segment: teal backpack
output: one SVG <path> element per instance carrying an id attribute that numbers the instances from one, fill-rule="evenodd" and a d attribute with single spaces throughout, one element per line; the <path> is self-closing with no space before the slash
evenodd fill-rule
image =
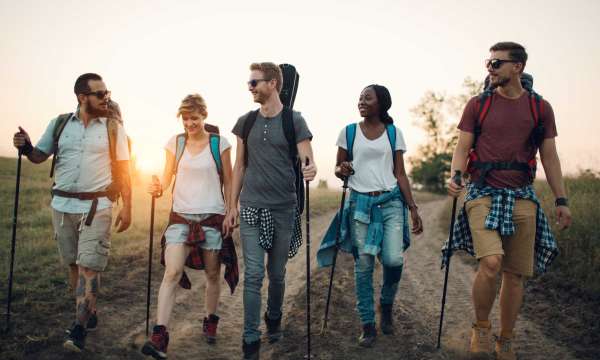
<path id="1" fill-rule="evenodd" d="M 354 123 L 346 126 L 345 132 L 346 138 L 347 149 L 348 157 L 348 161 L 353 161 L 353 147 L 356 135 L 357 127 L 358 123 Z M 392 124 L 386 124 L 386 131 L 388 138 L 392 151 L 392 157 L 394 164 L 394 169 L 396 160 L 394 155 L 396 146 L 396 127 Z"/>
<path id="2" fill-rule="evenodd" d="M 209 133 L 209 145 L 211 154 L 216 166 L 220 181 L 223 186 L 223 167 L 221 158 L 220 153 L 220 135 L 213 133 Z M 183 154 L 186 144 L 187 140 L 187 136 L 185 133 L 177 134 L 176 142 L 175 161 L 175 169 L 174 173 L 177 173 L 178 166 Z M 176 178 L 172 189 L 173 191 L 175 187 Z"/>

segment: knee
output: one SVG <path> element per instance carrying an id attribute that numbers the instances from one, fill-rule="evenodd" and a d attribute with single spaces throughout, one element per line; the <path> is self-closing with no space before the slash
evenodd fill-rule
<path id="1" fill-rule="evenodd" d="M 78 266 L 80 267 L 76 268 L 79 274 L 82 275 L 87 278 L 93 277 L 98 274 L 98 272 L 87 267 L 83 266 Z M 73 270 L 72 266 L 71 269 L 72 270 Z"/>
<path id="2" fill-rule="evenodd" d="M 163 282 L 168 283 L 175 283 L 179 281 L 182 275 L 183 271 L 183 269 L 176 268 L 167 266 L 164 273 Z"/>
<path id="3" fill-rule="evenodd" d="M 268 273 L 269 278 L 269 282 L 274 283 L 283 283 L 285 280 L 285 269 L 284 267 L 283 271 L 277 271 L 269 270 Z"/>
<path id="4" fill-rule="evenodd" d="M 487 256 L 480 259 L 479 268 L 479 272 L 483 274 L 488 277 L 496 277 L 499 273 L 501 269 L 502 263 L 502 255 L 490 255 L 492 256 Z"/>
<path id="5" fill-rule="evenodd" d="M 208 283 L 212 285 L 218 284 L 219 278 L 219 270 L 217 269 L 205 269 L 205 274 L 207 282 Z"/>
<path id="6" fill-rule="evenodd" d="M 518 288 L 523 286 L 523 280 L 524 280 L 523 276 L 518 274 L 508 272 L 504 271 L 503 274 L 502 278 L 503 286 L 517 287 Z"/>

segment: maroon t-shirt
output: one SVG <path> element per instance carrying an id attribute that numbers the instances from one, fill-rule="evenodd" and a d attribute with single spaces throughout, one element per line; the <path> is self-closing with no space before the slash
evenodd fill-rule
<path id="1" fill-rule="evenodd" d="M 490 109 L 482 124 L 481 133 L 478 139 L 475 150 L 480 160 L 484 162 L 504 162 L 515 161 L 527 163 L 536 154 L 537 150 L 530 142 L 530 135 L 534 127 L 534 119 L 530 109 L 529 98 L 529 92 L 524 92 L 518 99 L 510 99 L 494 92 Z M 496 188 L 515 188 L 527 185 L 529 180 L 525 172 L 513 170 L 491 170 L 486 177 L 486 184 Z M 474 133 L 475 126 L 478 122 L 479 106 L 478 96 L 470 99 L 465 108 L 458 128 L 463 131 Z M 545 129 L 544 138 L 552 138 L 557 136 L 554 114 L 550 104 L 543 99 L 541 120 Z M 476 181 L 479 177 L 477 169 L 472 176 L 472 181 Z"/>

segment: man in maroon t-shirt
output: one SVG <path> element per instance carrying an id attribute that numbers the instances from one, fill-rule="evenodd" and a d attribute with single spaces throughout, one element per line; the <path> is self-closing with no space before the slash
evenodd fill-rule
<path id="1" fill-rule="evenodd" d="M 464 204 L 473 243 L 474 252 L 479 261 L 472 292 L 476 321 L 473 325 L 470 349 L 472 353 L 488 353 L 492 351 L 490 314 L 496 295 L 497 275 L 502 274 L 502 284 L 500 292 L 500 336 L 496 339 L 495 351 L 498 359 L 516 359 L 511 344 L 515 322 L 522 303 L 524 278 L 533 276 L 534 254 L 534 244 L 536 240 L 537 202 L 516 195 L 511 219 L 516 230 L 509 236 L 501 235 L 499 229 L 491 229 L 485 220 L 492 209 L 492 196 L 470 196 L 471 200 Z M 474 149 L 479 161 L 486 163 L 526 163 L 535 158 L 538 148 L 529 138 L 536 125 L 530 106 L 530 94 L 521 85 L 520 78 L 527 60 L 527 54 L 523 46 L 510 42 L 500 42 L 490 48 L 490 58 L 486 62 L 491 84 L 495 89 L 491 96 L 491 104 Z M 556 150 L 555 139 L 557 135 L 554 114 L 548 101 L 541 100 L 542 113 L 540 117 L 544 130 L 539 148 L 541 161 L 549 184 L 556 198 L 556 216 L 562 230 L 571 224 L 571 215 L 568 207 L 559 158 Z M 496 191 L 503 189 L 522 190 L 515 193 L 526 194 L 531 180 L 528 171 L 499 169 L 483 174 L 476 170 L 471 175 L 472 184 L 468 191 L 501 194 L 503 204 L 507 203 L 507 192 Z M 480 98 L 476 97 L 468 101 L 458 127 L 460 131 L 457 145 L 452 158 L 452 175 L 457 170 L 465 172 L 470 151 L 474 143 L 476 126 L 479 122 Z M 448 183 L 448 193 L 456 198 L 464 187 L 463 183 L 457 185 L 451 179 Z"/>

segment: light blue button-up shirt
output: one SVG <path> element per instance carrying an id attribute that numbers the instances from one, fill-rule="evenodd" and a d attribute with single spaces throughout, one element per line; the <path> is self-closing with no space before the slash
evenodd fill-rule
<path id="1" fill-rule="evenodd" d="M 96 192 L 105 190 L 111 184 L 111 165 L 106 118 L 97 118 L 90 121 L 87 128 L 78 116 L 78 109 L 67 122 L 58 142 L 58 159 L 55 166 L 54 189 L 70 192 Z M 51 207 L 61 212 L 79 214 L 88 213 L 92 200 L 83 200 L 54 196 L 51 203 Z M 58 118 L 54 118 L 50 123 L 36 146 L 37 149 L 47 154 L 52 154 L 54 150 L 53 132 Z M 123 127 L 119 124 L 117 137 L 116 154 L 117 160 L 129 160 L 128 148 L 126 135 Z M 107 197 L 98 198 L 97 210 L 109 208 L 113 205 Z"/>

